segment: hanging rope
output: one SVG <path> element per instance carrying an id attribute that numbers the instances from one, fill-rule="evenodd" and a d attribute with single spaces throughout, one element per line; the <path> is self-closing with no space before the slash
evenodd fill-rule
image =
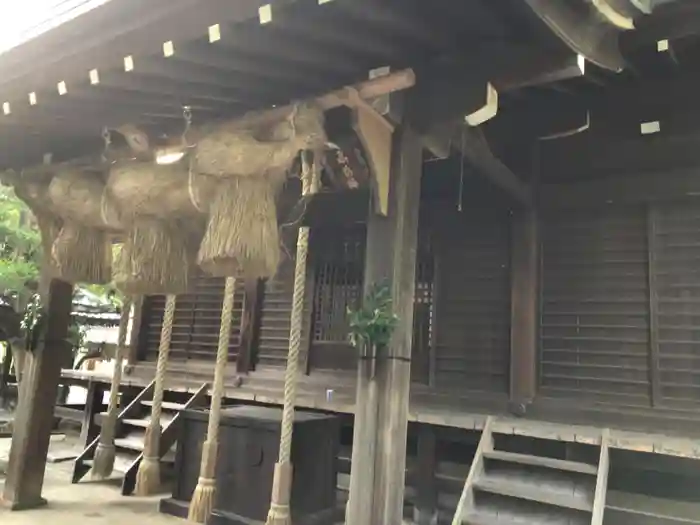
<path id="1" fill-rule="evenodd" d="M 160 340 L 153 397 L 153 403 L 149 425 L 145 433 L 143 458 L 138 469 L 135 491 L 138 495 L 143 496 L 151 495 L 158 491 L 160 484 L 160 458 L 159 443 L 162 429 L 160 424 L 166 371 L 172 332 L 172 327 L 176 302 L 176 295 L 167 294 Z"/>
<path id="2" fill-rule="evenodd" d="M 299 357 L 301 342 L 309 233 L 309 228 L 303 225 L 299 230 L 297 244 L 293 297 L 293 305 L 291 315 L 290 344 L 285 375 L 283 415 L 281 426 L 281 435 L 278 462 L 275 466 L 270 508 L 265 525 L 291 525 L 290 505 L 292 481 L 292 472 L 291 455 Z M 308 157 L 308 152 L 302 152 L 302 170 L 303 196 L 307 196 L 312 190 L 318 190 L 320 156 L 316 154 L 312 169 Z"/>
<path id="3" fill-rule="evenodd" d="M 214 378 L 206 440 L 203 445 L 199 479 L 189 506 L 188 520 L 200 523 L 205 523 L 210 514 L 213 507 L 216 489 L 215 482 L 217 457 L 218 453 L 218 437 L 222 399 L 224 395 L 224 381 L 228 359 L 229 345 L 233 312 L 235 287 L 236 279 L 232 277 L 226 277 L 223 302 Z"/>
<path id="4" fill-rule="evenodd" d="M 114 443 L 119 405 L 119 399 L 127 332 L 132 303 L 131 298 L 127 296 L 124 300 L 120 319 L 118 335 L 118 343 L 114 363 L 114 367 L 109 399 L 107 416 L 103 421 L 100 438 L 94 458 L 91 475 L 92 479 L 106 479 L 112 474 L 115 460 L 115 447 Z"/>

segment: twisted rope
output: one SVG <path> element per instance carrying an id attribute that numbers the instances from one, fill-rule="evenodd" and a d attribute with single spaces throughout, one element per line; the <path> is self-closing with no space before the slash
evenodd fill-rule
<path id="1" fill-rule="evenodd" d="M 130 297 L 125 297 L 123 303 L 119 326 L 117 348 L 109 397 L 108 412 L 103 424 L 100 439 L 101 444 L 107 446 L 114 446 L 114 442 L 119 403 L 119 394 L 123 369 L 124 351 L 126 347 L 126 340 L 129 318 L 131 311 L 132 301 Z"/>
<path id="2" fill-rule="evenodd" d="M 218 435 L 221 413 L 221 406 L 224 393 L 224 382 L 228 357 L 234 303 L 236 278 L 228 276 L 225 281 L 225 289 L 224 293 L 214 378 L 206 438 L 202 451 L 199 479 L 188 512 L 188 519 L 195 522 L 204 523 L 212 510 L 215 488 L 216 463 L 218 452 Z"/>
<path id="3" fill-rule="evenodd" d="M 228 361 L 228 355 L 234 304 L 234 297 L 236 280 L 233 276 L 225 279 L 225 289 L 222 308 L 221 321 L 215 368 L 215 372 L 207 432 L 207 440 L 217 439 L 220 421 L 220 412 L 224 390 L 224 383 L 226 368 Z"/>
<path id="4" fill-rule="evenodd" d="M 166 296 L 166 302 L 160 340 L 153 397 L 153 402 L 151 416 L 147 433 L 151 433 L 151 439 L 146 440 L 144 451 L 144 458 L 149 459 L 159 459 L 159 450 L 158 450 L 160 431 L 160 425 L 165 382 L 166 371 L 172 333 L 172 328 L 176 303 L 176 295 L 170 294 Z"/>
<path id="5" fill-rule="evenodd" d="M 109 397 L 108 412 L 103 422 L 98 445 L 93 460 L 91 475 L 93 479 L 106 479 L 112 474 L 115 460 L 115 444 L 114 444 L 119 407 L 119 396 L 122 374 L 122 368 L 126 343 L 126 338 L 131 308 L 131 297 L 125 297 L 119 324 L 118 341 L 114 364 L 112 380 Z"/>
<path id="6" fill-rule="evenodd" d="M 291 471 L 291 456 L 294 421 L 294 413 L 297 390 L 297 378 L 301 345 L 309 236 L 309 228 L 304 226 L 299 229 L 297 244 L 290 332 L 290 344 L 285 373 L 284 400 L 278 461 L 275 470 L 271 502 L 266 525 L 278 525 L 290 523 L 290 501 L 292 476 Z M 307 196 L 314 186 L 317 190 L 315 171 L 319 168 L 318 158 L 311 167 L 307 152 L 302 152 L 302 196 Z"/>

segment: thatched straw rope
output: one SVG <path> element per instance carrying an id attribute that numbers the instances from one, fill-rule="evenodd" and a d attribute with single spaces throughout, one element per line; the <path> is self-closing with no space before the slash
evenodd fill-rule
<path id="1" fill-rule="evenodd" d="M 195 522 L 205 523 L 210 514 L 213 507 L 216 490 L 215 483 L 217 455 L 219 443 L 218 438 L 222 399 L 224 394 L 224 379 L 227 367 L 236 278 L 227 276 L 223 301 L 214 378 L 206 440 L 203 445 L 199 479 L 189 506 L 188 519 Z"/>
<path id="2" fill-rule="evenodd" d="M 105 284 L 111 281 L 112 275 L 112 255 L 109 235 L 104 231 L 93 228 L 85 227 L 73 222 L 65 221 L 58 235 L 54 241 L 51 253 L 54 267 L 57 271 L 57 277 L 68 282 L 75 283 Z"/>
<path id="3" fill-rule="evenodd" d="M 295 105 L 282 121 L 262 128 L 242 128 L 238 122 L 234 120 L 203 128 L 196 145 L 195 169 L 199 173 L 224 178 L 233 177 L 258 177 L 273 171 L 284 171 L 289 168 L 299 151 L 303 149 L 321 147 L 326 141 L 323 110 L 312 104 Z"/>
<path id="4" fill-rule="evenodd" d="M 138 468 L 135 491 L 138 495 L 143 496 L 151 495 L 157 492 L 160 486 L 160 438 L 162 433 L 161 422 L 161 416 L 167 364 L 169 354 L 176 299 L 175 295 L 169 294 L 166 298 L 166 302 L 161 334 L 157 364 L 153 397 L 153 402 L 149 424 L 145 433 L 143 458 Z"/>
<path id="5" fill-rule="evenodd" d="M 192 259 L 192 255 L 188 246 L 188 240 L 178 222 L 169 223 L 161 220 L 139 219 L 133 223 L 117 260 L 114 281 L 117 287 L 126 295 L 169 294 L 185 293 L 188 285 Z"/>
<path id="6" fill-rule="evenodd" d="M 48 187 L 48 194 L 54 211 L 62 218 L 82 226 L 112 231 L 120 231 L 123 227 L 117 207 L 107 190 L 102 174 L 94 172 L 88 172 L 73 168 L 59 168 Z"/>
<path id="7" fill-rule="evenodd" d="M 119 326 L 117 351 L 114 362 L 114 367 L 109 397 L 109 402 L 107 415 L 103 420 L 98 446 L 94 457 L 91 475 L 92 479 L 106 479 L 112 474 L 115 460 L 115 446 L 114 442 L 119 406 L 119 400 L 124 356 L 126 348 L 126 338 L 132 302 L 128 295 L 123 302 Z"/>
<path id="8" fill-rule="evenodd" d="M 255 177 L 237 177 L 219 182 L 217 193 L 210 205 L 210 215 L 204 237 L 201 243 L 197 261 L 200 267 L 209 274 L 217 276 L 237 275 L 238 270 L 248 278 L 261 278 L 273 276 L 277 269 L 280 258 L 280 246 L 276 204 L 277 196 L 284 182 L 285 173 L 276 173 L 265 176 Z"/>
<path id="9" fill-rule="evenodd" d="M 107 183 L 107 187 L 112 198 L 117 204 L 124 218 L 128 222 L 136 218 L 147 217 L 169 220 L 196 216 L 207 212 L 202 203 L 212 197 L 215 184 L 210 178 L 193 173 L 190 169 L 191 158 L 173 164 L 159 165 L 152 162 L 141 162 L 135 161 L 117 163 L 111 168 Z"/>
<path id="10" fill-rule="evenodd" d="M 308 252 L 309 228 L 303 225 L 298 233 L 290 333 L 290 343 L 285 376 L 283 413 L 281 427 L 281 435 L 278 461 L 275 466 L 271 502 L 266 525 L 291 525 L 291 512 L 290 507 L 293 467 L 291 463 L 291 455 L 299 359 L 301 341 Z M 314 174 L 305 151 L 302 155 L 302 164 L 303 196 L 308 195 L 312 189 L 317 190 L 318 184 L 320 156 L 317 155 L 313 167 Z"/>

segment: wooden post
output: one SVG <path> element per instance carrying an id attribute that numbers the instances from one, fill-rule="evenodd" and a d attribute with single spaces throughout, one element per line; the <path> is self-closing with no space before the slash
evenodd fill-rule
<path id="1" fill-rule="evenodd" d="M 512 273 L 511 288 L 511 356 L 510 393 L 511 411 L 522 416 L 536 395 L 537 383 L 538 311 L 539 275 L 539 253 L 538 220 L 536 212 L 531 209 L 518 209 L 513 212 L 512 221 L 511 269 Z"/>
<path id="2" fill-rule="evenodd" d="M 410 380 L 410 364 L 413 335 L 413 318 L 422 150 L 420 138 L 410 127 L 404 126 L 397 131 L 394 142 L 387 217 L 371 215 L 368 221 L 367 251 L 365 273 L 365 288 L 383 279 L 390 279 L 394 312 L 400 319 L 390 346 L 376 357 L 374 367 L 365 360 L 360 363 L 359 369 L 348 516 L 348 525 L 400 525 L 403 520 L 407 428 Z"/>
<path id="3" fill-rule="evenodd" d="M 435 427 L 425 424 L 419 424 L 418 429 L 417 471 L 416 482 L 417 488 L 416 503 L 414 511 L 414 522 L 418 525 L 430 525 L 437 523 L 438 505 L 438 490 L 436 473 L 437 467 L 437 433 Z"/>
<path id="4" fill-rule="evenodd" d="M 142 330 L 144 314 L 147 310 L 144 306 L 145 299 L 144 296 L 138 296 L 133 302 L 132 322 L 129 343 L 129 347 L 126 359 L 127 364 L 131 365 L 135 365 L 139 359 L 142 346 L 143 335 Z"/>
<path id="5" fill-rule="evenodd" d="M 261 279 L 255 279 L 245 281 L 245 294 L 243 316 L 241 323 L 240 349 L 236 363 L 236 369 L 238 373 L 247 374 L 254 366 L 254 351 L 259 339 L 262 299 L 264 284 Z"/>
<path id="6" fill-rule="evenodd" d="M 88 381 L 85 407 L 83 413 L 83 418 L 81 427 L 80 442 L 85 449 L 99 434 L 99 427 L 94 417 L 101 412 L 103 407 L 103 399 L 105 390 L 102 383 L 89 379 Z"/>
<path id="7" fill-rule="evenodd" d="M 66 340 L 70 319 L 73 289 L 70 284 L 54 279 L 49 283 L 46 305 L 47 326 L 44 340 L 35 354 L 29 354 L 21 387 L 20 404 L 17 412 L 3 496 L 4 502 L 13 510 L 18 510 L 34 508 L 44 505 L 46 501 L 41 496 L 50 437 L 54 422 L 54 411 L 57 391 L 61 376 L 61 368 L 71 347 Z"/>

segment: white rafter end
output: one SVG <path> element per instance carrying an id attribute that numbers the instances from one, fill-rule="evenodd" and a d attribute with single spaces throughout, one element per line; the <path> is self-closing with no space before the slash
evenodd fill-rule
<path id="1" fill-rule="evenodd" d="M 36 105 L 37 103 L 37 96 L 35 92 L 32 92 L 28 94 L 28 97 L 30 105 Z"/>
<path id="2" fill-rule="evenodd" d="M 465 116 L 465 122 L 470 126 L 475 127 L 480 125 L 496 116 L 498 109 L 498 92 L 490 82 L 486 85 L 486 101 L 483 107 L 470 114 Z"/>
<path id="3" fill-rule="evenodd" d="M 59 95 L 65 95 L 67 92 L 67 86 L 65 81 L 61 81 L 57 84 L 57 88 Z"/>
<path id="4" fill-rule="evenodd" d="M 99 72 L 98 69 L 94 69 L 90 70 L 89 75 L 90 83 L 93 85 L 99 84 L 100 82 Z"/>
<path id="5" fill-rule="evenodd" d="M 11 106 L 9 102 L 4 102 L 3 105 L 3 114 L 6 115 L 7 115 L 11 114 Z"/>
<path id="6" fill-rule="evenodd" d="M 647 122 L 642 122 L 640 125 L 640 131 L 642 135 L 646 135 L 658 133 L 661 131 L 660 125 L 660 121 L 651 121 Z"/>
<path id="7" fill-rule="evenodd" d="M 163 54 L 165 58 L 170 57 L 174 55 L 175 54 L 175 50 L 173 41 L 168 41 L 163 43 Z"/>
<path id="8" fill-rule="evenodd" d="M 266 24 L 272 22 L 273 15 L 272 12 L 272 4 L 265 4 L 259 8 L 259 21 L 261 25 Z"/>
<path id="9" fill-rule="evenodd" d="M 209 42 L 212 43 L 216 42 L 220 40 L 221 40 L 221 29 L 219 24 L 216 24 L 209 26 L 208 31 Z"/>
<path id="10" fill-rule="evenodd" d="M 131 55 L 124 57 L 124 69 L 127 73 L 134 70 L 134 62 L 133 57 L 134 56 Z"/>

